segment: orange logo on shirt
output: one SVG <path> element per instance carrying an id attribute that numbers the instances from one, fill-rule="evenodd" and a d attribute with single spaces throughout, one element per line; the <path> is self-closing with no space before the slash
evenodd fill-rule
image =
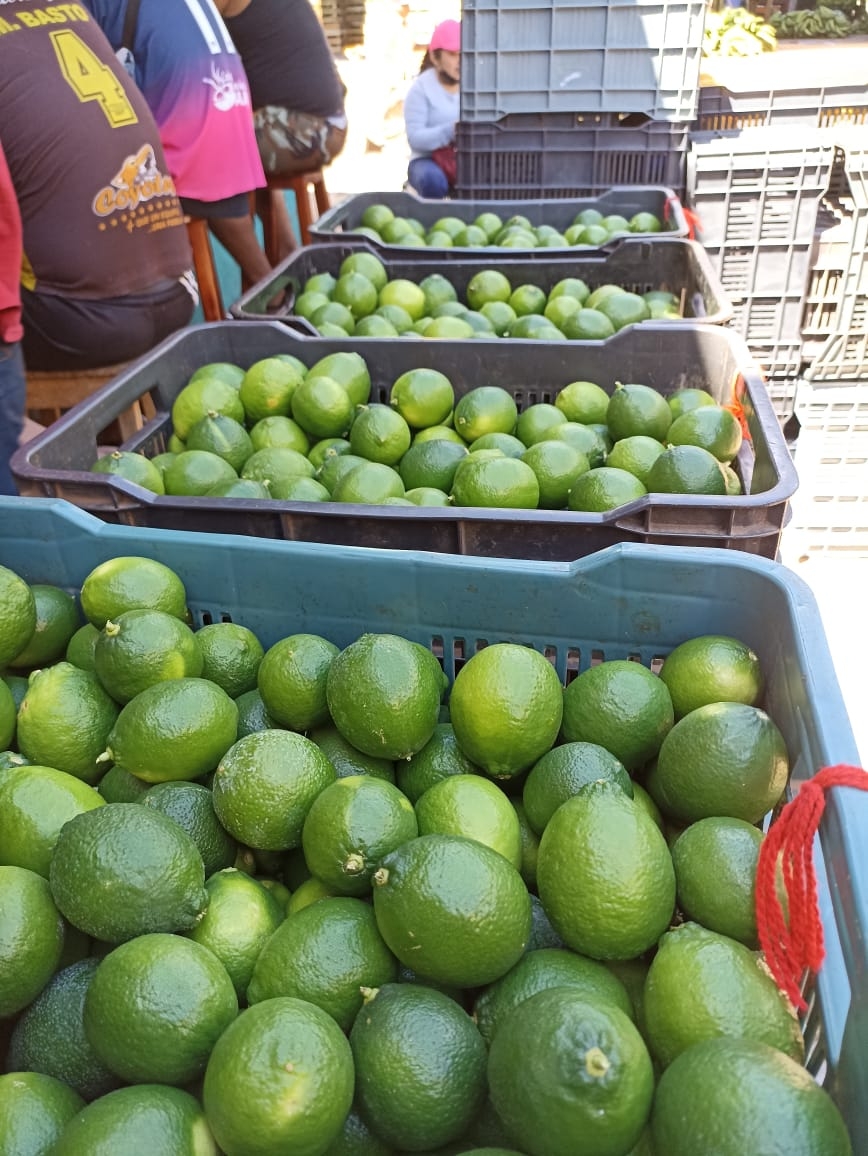
<path id="1" fill-rule="evenodd" d="M 140 204 L 161 196 L 174 196 L 175 186 L 170 176 L 160 172 L 152 144 L 144 144 L 137 154 L 127 157 L 117 174 L 112 178 L 110 184 L 99 191 L 93 201 L 93 210 L 98 216 L 105 217 L 117 211 L 134 209 Z"/>

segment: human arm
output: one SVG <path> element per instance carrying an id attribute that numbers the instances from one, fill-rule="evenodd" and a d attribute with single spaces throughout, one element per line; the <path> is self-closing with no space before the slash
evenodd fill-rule
<path id="1" fill-rule="evenodd" d="M 406 134 L 411 149 L 418 153 L 429 153 L 450 143 L 454 139 L 455 121 L 451 109 L 445 101 L 442 106 L 431 98 L 425 90 L 426 86 L 417 81 L 408 90 L 404 103 L 404 114 Z"/>

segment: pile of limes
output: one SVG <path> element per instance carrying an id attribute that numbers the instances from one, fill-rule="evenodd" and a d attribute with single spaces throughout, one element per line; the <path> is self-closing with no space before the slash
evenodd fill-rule
<path id="1" fill-rule="evenodd" d="M 361 250 L 344 258 L 337 277 L 327 272 L 314 273 L 304 283 L 292 306 L 293 313 L 306 319 L 324 337 L 414 337 L 458 339 L 503 337 L 548 340 L 604 340 L 624 327 L 648 320 L 676 320 L 682 315 L 679 296 L 663 287 L 638 294 L 608 282 L 592 289 L 583 279 L 571 276 L 551 280 L 547 290 L 533 283 L 514 285 L 502 271 L 483 268 L 470 279 L 462 300 L 446 274 L 433 273 L 416 282 L 406 278 L 389 279 L 387 269 L 375 254 Z"/>
<path id="2" fill-rule="evenodd" d="M 629 218 L 617 213 L 606 214 L 590 206 L 579 211 L 563 232 L 546 223 L 533 224 L 525 214 L 513 214 L 506 219 L 492 211 L 481 212 L 471 221 L 445 214 L 427 228 L 415 217 L 398 215 L 386 205 L 379 203 L 366 206 L 356 226 L 343 225 L 345 232 L 362 235 L 384 244 L 411 247 L 480 249 L 487 247 L 529 249 L 603 245 L 620 237 L 666 232 L 666 227 L 656 215 L 646 211 L 637 212 Z"/>
<path id="3" fill-rule="evenodd" d="M 499 386 L 478 386 L 457 399 L 451 381 L 439 370 L 421 367 L 401 374 L 389 387 L 389 404 L 371 402 L 371 376 L 358 352 L 332 352 L 309 367 L 288 353 L 260 360 L 246 371 L 225 362 L 200 367 L 178 395 L 172 408 L 173 430 L 166 451 L 149 460 L 141 454 L 118 450 L 99 459 L 92 469 L 121 476 L 158 494 L 346 503 L 606 511 L 651 493 L 738 495 L 743 489 L 732 464 L 743 442 L 738 419 L 703 389 L 680 389 L 667 397 L 643 383 L 616 384 L 611 396 L 595 382 L 571 382 L 558 391 L 554 404 L 536 403 L 519 412 L 512 394 Z"/>
<path id="4" fill-rule="evenodd" d="M 396 634 L 364 634 L 342 649 L 318 634 L 290 633 L 267 646 L 240 622 L 191 628 L 183 577 L 148 557 L 116 557 L 94 567 L 76 594 L 0 571 L 0 833 L 0 1148 L 36 1156 L 160 1153 L 176 1156 L 326 1156 L 491 1149 L 535 1156 L 852 1154 L 845 1125 L 833 1101 L 806 1072 L 799 1023 L 757 956 L 754 886 L 762 817 L 779 801 L 788 780 L 788 757 L 780 731 L 761 707 L 764 678 L 756 655 L 738 639 L 714 635 L 686 640 L 665 658 L 659 676 L 637 662 L 605 659 L 563 686 L 548 659 L 530 647 L 499 641 L 473 653 L 450 682 L 429 648 Z"/>

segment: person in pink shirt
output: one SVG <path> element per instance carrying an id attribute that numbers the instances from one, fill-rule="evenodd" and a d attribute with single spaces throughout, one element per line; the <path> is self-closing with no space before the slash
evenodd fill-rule
<path id="1" fill-rule="evenodd" d="M 202 218 L 239 265 L 245 281 L 251 284 L 270 274 L 271 267 L 255 233 L 249 195 L 266 184 L 254 130 L 250 91 L 243 64 L 220 14 L 209 0 L 84 0 L 144 96 L 157 122 L 167 164 L 185 212 L 189 217 Z"/>
<path id="2" fill-rule="evenodd" d="M 17 490 L 9 469 L 9 459 L 16 448 L 23 426 L 26 390 L 26 383 L 20 343 L 22 337 L 20 283 L 22 256 L 22 224 L 16 196 L 3 150 L 0 144 L 0 494 L 16 494 Z"/>

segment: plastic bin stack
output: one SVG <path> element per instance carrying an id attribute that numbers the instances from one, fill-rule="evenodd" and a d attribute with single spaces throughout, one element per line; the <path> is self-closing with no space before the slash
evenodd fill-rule
<path id="1" fill-rule="evenodd" d="M 868 215 L 863 211 L 868 163 L 864 134 L 868 116 L 868 81 L 831 83 L 829 74 L 812 86 L 801 70 L 811 62 L 809 53 L 781 51 L 775 65 L 788 65 L 790 80 L 804 87 L 783 87 L 781 67 L 773 68 L 768 88 L 755 88 L 757 71 L 753 70 L 750 90 L 723 84 L 700 88 L 696 131 L 692 132 L 687 164 L 687 201 L 700 217 L 700 237 L 735 304 L 734 322 L 764 369 L 775 409 L 783 423 L 793 415 L 797 385 L 802 376 L 840 377 L 868 369 L 868 312 L 862 261 L 868 230 Z"/>
<path id="2" fill-rule="evenodd" d="M 703 0 L 562 0 L 542 4 L 535 0 L 465 0 L 462 17 L 461 119 L 456 130 L 459 198 L 590 197 L 616 184 L 666 185 L 682 192 L 689 126 L 696 113 L 705 8 Z"/>

